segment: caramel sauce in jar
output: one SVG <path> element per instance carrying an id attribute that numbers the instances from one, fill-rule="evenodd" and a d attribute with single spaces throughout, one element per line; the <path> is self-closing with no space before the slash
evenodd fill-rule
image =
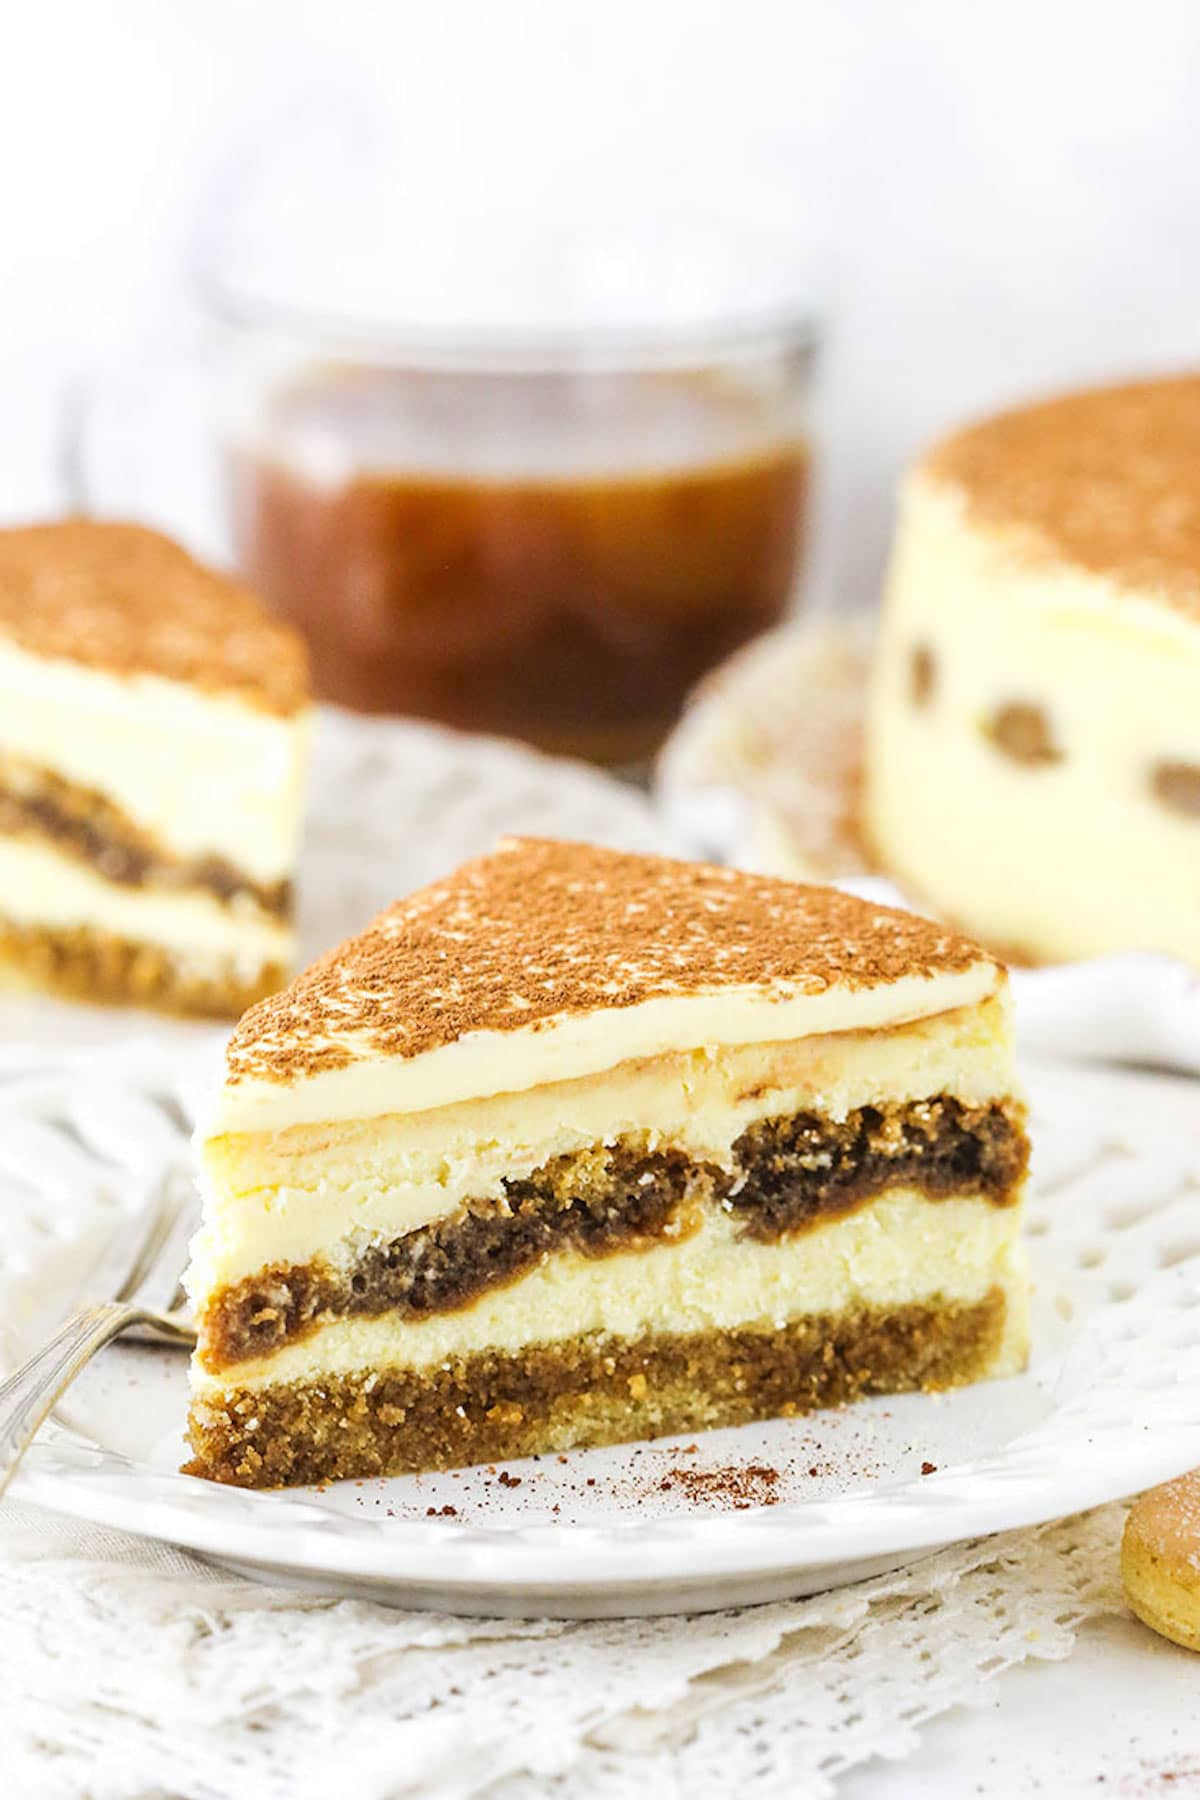
<path id="1" fill-rule="evenodd" d="M 808 464 L 805 440 L 773 394 L 710 371 L 541 373 L 357 367 L 321 368 L 275 392 L 232 463 L 235 540 L 240 563 L 271 604 L 305 632 L 321 696 L 361 710 L 415 715 L 613 764 L 637 762 L 654 752 L 696 680 L 743 642 L 779 619 L 794 591 L 800 556 Z"/>

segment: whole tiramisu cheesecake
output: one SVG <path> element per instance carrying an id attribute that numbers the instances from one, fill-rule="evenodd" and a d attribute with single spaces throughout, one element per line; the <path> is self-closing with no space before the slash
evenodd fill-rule
<path id="1" fill-rule="evenodd" d="M 1026 1355 L 1026 1282 L 1018 1227 L 1028 1153 L 1023 1106 L 1015 1095 L 1005 971 L 968 941 L 930 923 L 826 889 L 575 844 L 516 840 L 400 903 L 242 1020 L 229 1045 L 226 1078 L 201 1143 L 206 1212 L 189 1279 L 199 1321 L 190 1426 L 194 1473 L 253 1487 L 418 1469 L 737 1423 L 900 1390 L 943 1388 L 1021 1369 Z"/>
<path id="2" fill-rule="evenodd" d="M 987 420 L 948 439 L 919 463 L 905 485 L 868 710 L 864 827 L 872 850 L 912 895 L 987 942 L 1030 961 L 1068 959 L 1128 948 L 1167 952 L 1200 967 L 1200 375 L 1079 393 Z"/>
<path id="3" fill-rule="evenodd" d="M 286 980 L 292 953 L 292 875 L 298 840 L 308 708 L 306 661 L 300 641 L 241 586 L 200 566 L 167 539 L 139 527 L 78 521 L 0 532 L 0 985 L 44 989 L 71 997 L 232 1016 Z"/>

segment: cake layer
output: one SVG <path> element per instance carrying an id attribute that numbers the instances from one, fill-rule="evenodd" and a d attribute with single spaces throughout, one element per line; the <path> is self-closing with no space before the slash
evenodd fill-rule
<path id="1" fill-rule="evenodd" d="M 1018 528 L 975 516 L 955 487 L 918 474 L 905 491 L 873 686 L 867 752 L 866 831 L 879 858 L 910 890 L 985 939 L 1033 961 L 1077 957 L 1133 947 L 1172 953 L 1200 965 L 1200 909 L 1195 875 L 1200 844 L 1200 628 L 1186 611 L 1114 586 L 1108 577 L 1050 556 Z"/>
<path id="2" fill-rule="evenodd" d="M 892 1107 L 942 1094 L 976 1107 L 1007 1095 L 1012 1084 L 1009 1009 L 1006 995 L 882 1032 L 841 1032 L 785 1042 L 705 1048 L 630 1061 L 597 1075 L 414 1114 L 294 1126 L 277 1132 L 233 1134 L 204 1143 L 202 1179 L 212 1201 L 194 1251 L 192 1286 L 198 1299 L 272 1265 L 343 1259 L 355 1246 L 384 1243 L 460 1211 L 467 1203 L 502 1199 L 506 1179 L 525 1177 L 552 1160 L 642 1134 L 653 1148 L 673 1147 L 692 1159 L 731 1168 L 731 1146 L 756 1120 L 808 1111 L 838 1122 L 863 1106 Z M 493 1080 L 505 1080 L 507 1067 L 501 1060 Z"/>
<path id="3" fill-rule="evenodd" d="M 513 1351 L 486 1349 L 417 1372 L 401 1367 L 282 1379 L 268 1386 L 207 1392 L 194 1399 L 189 1424 L 193 1474 L 238 1485 L 264 1487 L 468 1464 L 675 1433 L 688 1433 L 855 1401 L 872 1394 L 941 1389 L 1019 1369 L 1025 1356 L 1022 1295 L 997 1283 L 969 1302 L 948 1302 L 940 1298 L 805 1316 L 758 1327 L 662 1334 L 647 1330 L 625 1339 L 586 1333 Z"/>
<path id="4" fill-rule="evenodd" d="M 506 840 L 497 851 L 404 899 L 242 1021 L 227 1050 L 227 1077 L 206 1134 L 283 1130 L 295 1125 L 425 1110 L 598 1073 L 630 1060 L 689 1050 L 884 1028 L 978 1002 L 1002 990 L 1003 970 L 977 946 L 926 920 L 842 894 L 703 865 L 545 840 Z"/>
<path id="5" fill-rule="evenodd" d="M 117 675 L 67 660 L 37 655 L 0 635 L 0 750 L 71 784 L 100 793 L 167 852 L 182 860 L 216 856 L 267 887 L 289 877 L 295 858 L 307 727 L 302 713 L 281 716 L 225 695 L 146 673 Z"/>
<path id="6" fill-rule="evenodd" d="M 747 1235 L 735 1217 L 718 1208 L 703 1208 L 689 1233 L 623 1254 L 597 1258 L 569 1250 L 547 1257 L 510 1285 L 487 1290 L 459 1310 L 405 1318 L 395 1316 L 335 1318 L 264 1356 L 238 1364 L 232 1380 L 243 1390 L 387 1367 L 429 1368 L 445 1360 L 495 1350 L 517 1351 L 532 1338 L 545 1343 L 594 1333 L 620 1337 L 766 1326 L 805 1313 L 838 1313 L 864 1305 L 894 1307 L 932 1296 L 973 1302 L 996 1283 L 1017 1288 L 1023 1266 L 1018 1207 L 1001 1207 L 979 1198 L 948 1198 L 933 1204 L 916 1191 L 896 1188 L 843 1217 L 830 1219 L 815 1229 L 764 1242 Z M 199 1355 L 193 1362 L 193 1391 L 202 1394 L 221 1390 L 231 1378 L 206 1367 Z"/>
<path id="7" fill-rule="evenodd" d="M 129 943 L 146 945 L 176 955 L 228 960 L 250 971 L 272 965 L 287 967 L 291 957 L 292 933 L 287 922 L 263 913 L 243 895 L 228 903 L 198 891 L 169 892 L 127 887 L 109 881 L 46 843 L 0 836 L 0 894 L 5 922 L 18 931 L 32 929 L 51 934 L 69 932 L 77 928 Z"/>
<path id="8" fill-rule="evenodd" d="M 287 974 L 281 963 L 262 963 L 253 957 L 206 953 L 179 952 L 115 937 L 83 925 L 55 929 L 17 925 L 0 915 L 0 990 L 50 992 L 65 999 L 144 1006 L 174 1013 L 233 1018 L 262 996 L 276 990 Z"/>
<path id="9" fill-rule="evenodd" d="M 264 913 L 288 919 L 292 906 L 292 883 L 287 879 L 264 885 L 220 856 L 179 857 L 166 850 L 110 800 L 96 790 L 70 783 L 49 771 L 0 753 L 0 835 L 44 842 L 117 885 L 173 891 L 199 890 L 224 903 L 240 896 Z"/>
<path id="10" fill-rule="evenodd" d="M 728 1168 L 691 1159 L 676 1147 L 651 1148 L 645 1135 L 560 1156 L 523 1179 L 505 1178 L 500 1199 L 470 1201 L 456 1213 L 389 1242 L 350 1247 L 334 1262 L 322 1257 L 305 1264 L 273 1264 L 238 1283 L 208 1294 L 200 1319 L 200 1357 L 212 1370 L 262 1356 L 314 1332 L 329 1318 L 383 1315 L 410 1318 L 460 1309 L 493 1288 L 513 1283 L 546 1257 L 575 1253 L 591 1258 L 644 1253 L 655 1243 L 674 1244 L 702 1226 L 705 1209 L 720 1205 L 736 1223 L 738 1234 L 766 1243 L 817 1227 L 899 1186 L 933 1200 L 966 1193 L 1002 1206 L 1017 1202 L 1029 1157 L 1021 1110 L 1011 1102 L 971 1108 L 944 1096 L 889 1108 L 863 1107 L 837 1122 L 809 1112 L 753 1123 L 733 1144 Z"/>

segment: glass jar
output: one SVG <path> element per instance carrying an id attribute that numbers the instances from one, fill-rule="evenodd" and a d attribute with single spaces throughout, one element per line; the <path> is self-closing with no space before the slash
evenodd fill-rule
<path id="1" fill-rule="evenodd" d="M 816 335 L 811 320 L 779 302 L 735 317 L 664 305 L 649 325 L 610 306 L 564 328 L 486 327 L 476 312 L 421 329 L 405 328 L 394 313 L 362 313 L 208 281 L 192 387 L 207 407 L 217 526 L 180 535 L 232 562 L 308 639 L 318 695 L 351 708 L 425 718 L 615 765 L 640 765 L 664 738 L 694 683 L 742 643 L 780 619 L 799 589 L 811 455 L 810 405 Z M 92 510 L 130 512 L 175 530 L 187 508 L 155 497 L 158 425 L 126 409 L 123 447 L 110 429 L 85 432 L 86 498 Z M 143 364 L 136 378 L 160 415 L 175 408 L 173 384 Z M 134 461 L 144 469 L 137 486 L 111 472 Z"/>

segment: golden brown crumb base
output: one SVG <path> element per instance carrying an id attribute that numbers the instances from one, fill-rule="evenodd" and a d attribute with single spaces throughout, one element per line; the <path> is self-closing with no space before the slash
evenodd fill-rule
<path id="1" fill-rule="evenodd" d="M 505 1179 L 502 1197 L 469 1201 L 457 1212 L 395 1240 L 366 1247 L 349 1265 L 336 1267 L 320 1257 L 306 1264 L 274 1264 L 209 1296 L 200 1321 L 201 1360 L 212 1371 L 270 1354 L 309 1335 L 330 1318 L 394 1313 L 407 1318 L 462 1309 L 485 1291 L 512 1284 L 548 1255 L 570 1252 L 599 1259 L 690 1235 L 707 1207 L 719 1205 L 732 1215 L 742 1236 L 770 1243 L 854 1211 L 895 1186 L 910 1187 L 931 1200 L 969 1194 L 1001 1206 L 1016 1204 L 1029 1160 L 1023 1106 L 1012 1098 L 974 1107 L 948 1095 L 857 1110 L 840 1121 L 809 1112 L 755 1122 L 737 1139 L 728 1172 L 668 1146 L 651 1150 L 643 1137 L 630 1137 L 554 1158 L 522 1179 Z"/>
<path id="2" fill-rule="evenodd" d="M 189 1416 L 189 1439 L 194 1455 L 185 1472 L 234 1485 L 264 1488 L 432 1469 L 716 1428 L 852 1402 L 873 1394 L 939 1390 L 981 1379 L 991 1368 L 1003 1342 L 1007 1302 L 998 1286 L 974 1304 L 928 1303 L 804 1317 L 784 1326 L 623 1339 L 589 1336 L 509 1353 L 482 1353 L 417 1372 L 366 1373 L 195 1398 Z"/>
<path id="3" fill-rule="evenodd" d="M 165 948 L 134 942 L 84 926 L 54 929 L 21 925 L 0 916 L 0 988 L 40 991 L 66 999 L 114 1005 L 132 1005 L 175 1014 L 235 1019 L 253 1001 L 277 990 L 288 979 L 285 965 L 274 963 L 261 968 L 248 980 L 226 965 L 216 965 L 208 972 L 181 966 Z"/>

